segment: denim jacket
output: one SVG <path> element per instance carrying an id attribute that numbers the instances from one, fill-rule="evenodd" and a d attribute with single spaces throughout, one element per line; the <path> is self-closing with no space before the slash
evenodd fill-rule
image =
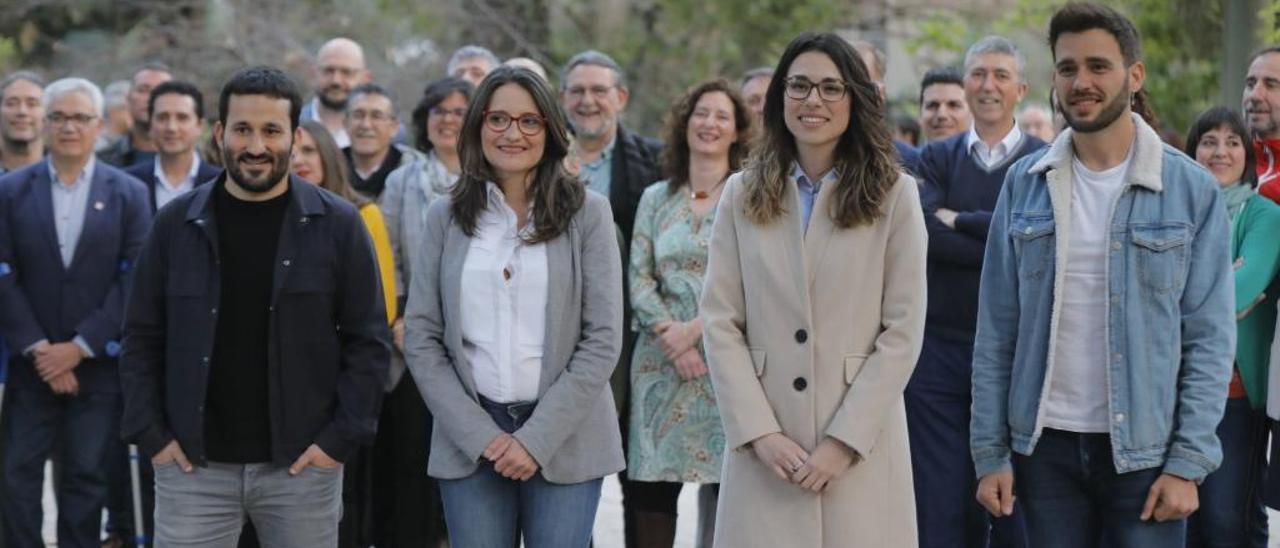
<path id="1" fill-rule="evenodd" d="M 1106 346 L 1110 434 L 1114 467 L 1120 473 L 1160 467 L 1167 473 L 1198 482 L 1219 466 L 1223 455 L 1215 431 L 1223 414 L 1235 345 L 1234 294 L 1229 220 L 1213 178 L 1195 162 L 1162 142 L 1154 131 L 1136 115 L 1137 137 L 1124 188 L 1112 207 L 1106 269 L 1108 282 L 1106 340 L 1084 342 Z M 1043 427 L 1044 404 L 1052 375 L 1067 255 L 1072 191 L 1072 130 L 1064 131 L 1049 148 L 1026 156 L 1011 167 L 994 212 L 982 270 L 972 383 L 971 450 L 978 478 L 1010 467 L 1011 450 L 1031 456 Z"/>

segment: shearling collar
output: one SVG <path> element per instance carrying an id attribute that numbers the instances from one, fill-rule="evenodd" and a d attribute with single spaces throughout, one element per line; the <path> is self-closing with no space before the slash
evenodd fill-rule
<path id="1" fill-rule="evenodd" d="M 1139 115 L 1131 113 L 1136 128 L 1135 147 L 1131 164 L 1126 176 L 1127 183 L 1141 186 L 1158 193 L 1163 189 L 1161 174 L 1164 144 L 1158 135 Z M 1046 154 L 1030 168 L 1030 172 L 1036 174 L 1051 170 L 1064 170 L 1069 169 L 1074 156 L 1072 144 L 1073 129 L 1067 128 L 1055 138 Z"/>

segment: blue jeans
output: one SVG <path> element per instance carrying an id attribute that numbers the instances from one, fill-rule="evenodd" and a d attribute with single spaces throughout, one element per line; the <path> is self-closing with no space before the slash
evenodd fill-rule
<path id="1" fill-rule="evenodd" d="M 43 520 L 42 499 L 45 463 L 52 455 L 56 439 L 61 450 L 59 476 L 55 482 L 58 509 L 57 540 L 60 547 L 100 547 L 101 512 L 106 500 L 108 479 L 106 468 L 108 447 L 118 434 L 122 405 L 119 393 L 88 393 L 75 396 L 58 396 L 45 386 L 7 390 L 4 404 L 6 416 L 3 442 L 3 498 L 0 502 L 0 512 L 6 519 L 6 545 L 15 547 L 44 546 L 41 531 Z"/>
<path id="2" fill-rule="evenodd" d="M 1120 474 L 1114 468 L 1110 436 L 1106 434 L 1082 434 L 1045 429 L 1032 456 L 1014 453 L 1015 493 L 1024 511 L 1028 528 L 1029 545 L 1038 548 L 1079 548 L 1105 545 L 1109 548 L 1157 548 L 1182 547 L 1185 541 L 1186 520 L 1163 522 L 1141 521 L 1140 516 L 1151 486 L 1162 473 L 1161 467 Z"/>
<path id="3" fill-rule="evenodd" d="M 1267 419 L 1263 410 L 1251 408 L 1247 398 L 1234 398 L 1227 401 L 1225 414 L 1216 432 L 1223 446 L 1224 459 L 1220 468 L 1208 476 L 1199 488 L 1199 510 L 1188 518 L 1188 548 L 1266 548 L 1268 533 L 1267 516 L 1263 507 L 1261 490 L 1266 472 L 1266 455 L 1268 434 Z"/>
<path id="4" fill-rule="evenodd" d="M 522 534 L 526 548 L 585 548 L 590 545 L 592 529 L 601 491 L 602 478 L 573 484 L 553 484 L 538 474 L 523 482 L 507 479 L 495 472 L 493 463 L 485 461 L 471 476 L 460 479 L 439 481 L 451 547 L 464 548 L 512 548 Z M 507 433 L 516 432 L 532 414 L 535 403 L 499 404 L 483 400 L 482 404 L 499 427 Z"/>

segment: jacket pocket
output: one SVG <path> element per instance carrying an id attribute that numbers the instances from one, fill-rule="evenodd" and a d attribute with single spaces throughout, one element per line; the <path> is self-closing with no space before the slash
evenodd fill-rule
<path id="1" fill-rule="evenodd" d="M 851 385 L 868 358 L 868 355 L 858 354 L 849 354 L 844 356 L 843 361 L 844 381 L 846 385 Z"/>
<path id="2" fill-rule="evenodd" d="M 1018 267 L 1019 278 L 1025 280 L 1034 280 L 1042 278 L 1050 271 L 1054 258 L 1055 244 L 1053 236 L 1055 232 L 1055 223 L 1052 212 L 1013 212 L 1010 219 L 1009 234 L 1013 241 Z"/>
<path id="3" fill-rule="evenodd" d="M 1138 278 L 1143 287 L 1157 294 L 1170 293 L 1177 285 L 1185 266 L 1185 256 L 1189 227 L 1183 223 L 1144 223 L 1130 225 L 1130 237 L 1135 249 Z"/>
<path id="4" fill-rule="evenodd" d="M 282 287 L 282 293 L 333 293 L 335 288 L 334 277 L 332 269 L 320 267 L 297 267 L 287 273 L 285 281 Z"/>
<path id="5" fill-rule="evenodd" d="M 766 361 L 766 351 L 761 348 L 748 348 L 757 378 L 763 377 L 765 371 Z"/>

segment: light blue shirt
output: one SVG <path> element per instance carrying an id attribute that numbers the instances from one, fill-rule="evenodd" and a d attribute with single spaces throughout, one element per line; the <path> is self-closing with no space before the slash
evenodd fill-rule
<path id="1" fill-rule="evenodd" d="M 837 177 L 835 168 L 829 170 L 815 183 L 810 181 L 798 164 L 794 168 L 791 176 L 798 188 L 803 218 L 803 226 L 806 232 L 817 196 L 823 185 L 834 182 Z"/>
<path id="2" fill-rule="evenodd" d="M 51 187 L 54 218 L 60 254 L 64 267 L 70 267 L 83 227 L 88 205 L 91 184 L 95 166 L 95 161 L 92 155 L 71 186 L 62 182 L 51 159 L 48 162 L 51 179 Z"/>
<path id="3" fill-rule="evenodd" d="M 605 148 L 598 159 L 590 163 L 582 165 L 580 170 L 581 176 L 589 190 L 595 191 L 607 197 L 610 195 L 612 168 L 612 155 L 616 141 L 616 136 Z"/>
<path id="4" fill-rule="evenodd" d="M 91 185 L 96 162 L 92 155 L 72 185 L 66 185 L 60 180 L 52 159 L 47 160 L 50 174 L 52 199 L 54 219 L 61 259 L 65 268 L 70 266 L 83 229 L 84 221 L 87 211 Z M 95 355 L 84 339 L 78 335 L 73 340 L 87 358 Z M 28 353 L 37 346 L 47 341 L 43 340 L 24 350 Z"/>

